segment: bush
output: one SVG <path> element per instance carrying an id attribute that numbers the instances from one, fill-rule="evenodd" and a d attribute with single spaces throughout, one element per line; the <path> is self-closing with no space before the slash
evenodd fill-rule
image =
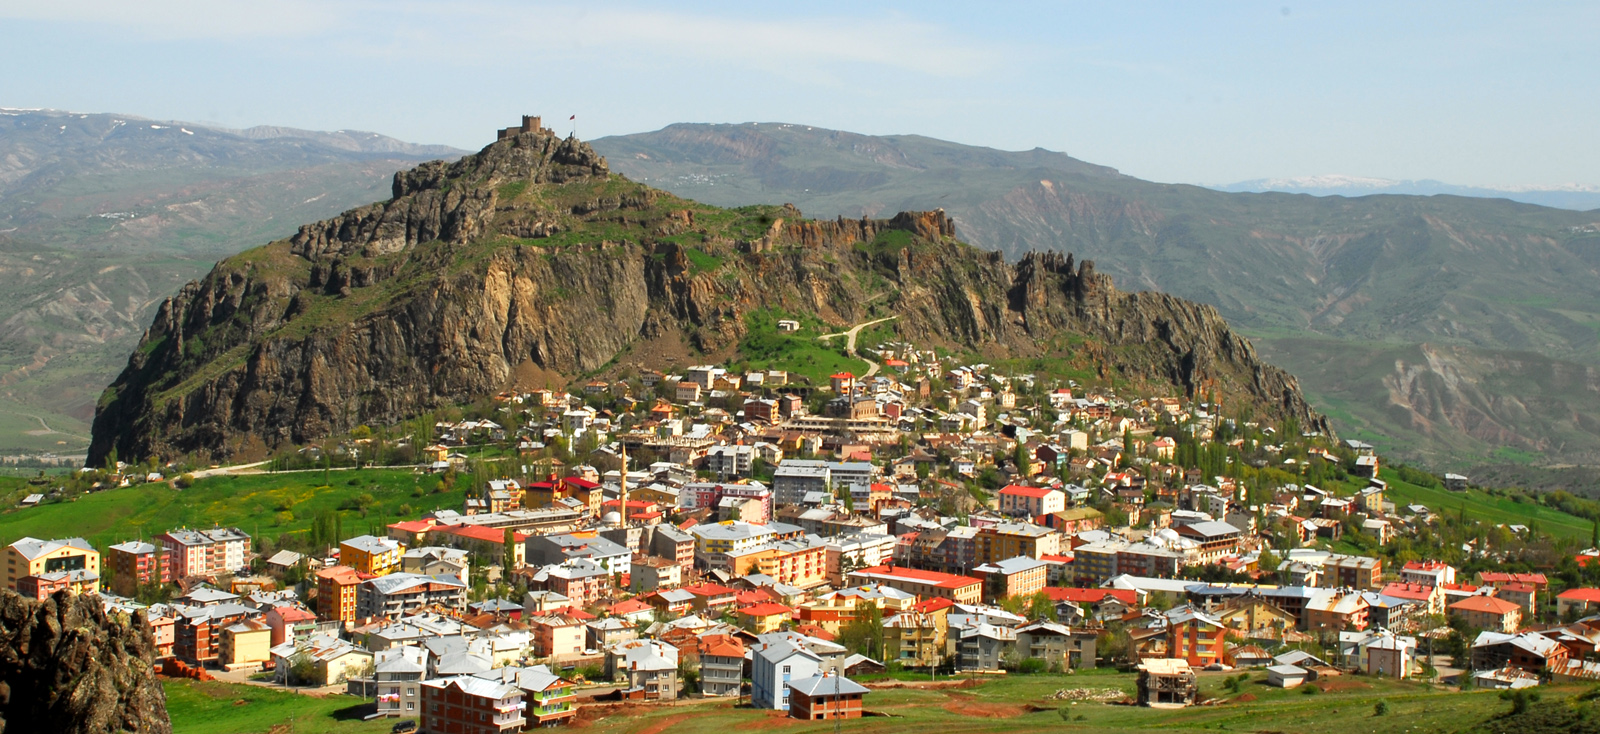
<path id="1" fill-rule="evenodd" d="M 180 489 L 185 489 L 193 486 L 196 481 L 195 476 L 191 473 L 184 473 L 175 482 L 175 486 Z"/>
<path id="2" fill-rule="evenodd" d="M 1385 716 L 1389 711 L 1389 705 L 1386 700 L 1379 700 L 1374 705 L 1374 716 Z"/>
<path id="3" fill-rule="evenodd" d="M 1311 684 L 1305 684 L 1300 687 L 1300 692 L 1304 695 L 1314 695 L 1320 693 L 1320 689 L 1316 686 Z"/>

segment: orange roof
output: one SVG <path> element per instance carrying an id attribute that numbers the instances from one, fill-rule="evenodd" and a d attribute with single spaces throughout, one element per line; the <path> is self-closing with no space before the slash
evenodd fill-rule
<path id="1" fill-rule="evenodd" d="M 1507 591 L 1522 593 L 1531 593 L 1537 590 L 1535 587 L 1525 583 L 1517 582 L 1503 584 L 1500 588 L 1502 592 Z"/>
<path id="2" fill-rule="evenodd" d="M 981 585 L 982 581 L 971 577 L 899 567 L 881 565 L 852 571 L 850 575 L 876 576 L 928 584 L 940 588 L 962 588 L 973 585 Z"/>
<path id="3" fill-rule="evenodd" d="M 503 529 L 485 527 L 481 526 L 457 526 L 444 531 L 449 534 L 470 539 L 494 543 L 503 543 L 505 539 L 505 533 Z M 527 540 L 531 536 L 513 531 L 514 542 L 521 543 Z"/>
<path id="4" fill-rule="evenodd" d="M 1449 605 L 1449 609 L 1461 611 L 1471 611 L 1482 612 L 1501 616 L 1521 608 L 1517 604 L 1503 599 L 1485 596 L 1472 596 Z"/>
<path id="5" fill-rule="evenodd" d="M 842 372 L 831 375 L 831 379 L 853 379 L 854 375 L 849 372 Z"/>
<path id="6" fill-rule="evenodd" d="M 1421 584 L 1399 583 L 1389 583 L 1379 592 L 1384 595 L 1404 599 L 1426 600 L 1432 597 L 1434 591 L 1433 587 Z"/>
<path id="7" fill-rule="evenodd" d="M 1052 490 L 1048 488 L 1017 485 L 1008 485 L 1000 490 L 1000 494 L 1005 495 L 1017 496 L 1035 498 L 1045 498 Z"/>
<path id="8" fill-rule="evenodd" d="M 360 576 L 352 567 L 342 566 L 334 566 L 318 570 L 316 574 L 319 579 L 324 578 L 332 580 L 337 583 L 352 585 L 360 583 Z"/>
<path id="9" fill-rule="evenodd" d="M 707 635 L 700 638 L 702 646 L 701 654 L 720 657 L 742 658 L 744 654 L 744 645 L 740 639 L 730 635 L 717 634 L 715 635 Z"/>
<path id="10" fill-rule="evenodd" d="M 1056 587 L 1044 587 L 1043 592 L 1053 601 L 1068 601 L 1076 603 L 1098 603 L 1108 596 L 1116 598 L 1132 606 L 1137 602 L 1137 594 L 1136 590 L 1126 589 L 1085 588 Z"/>
<path id="11" fill-rule="evenodd" d="M 913 611 L 926 614 L 935 612 L 952 607 L 956 604 L 953 600 L 946 598 L 931 598 L 923 601 L 911 607 Z"/>
<path id="12" fill-rule="evenodd" d="M 792 614 L 793 610 L 786 606 L 779 604 L 769 602 L 756 604 L 736 610 L 740 614 L 753 617 L 767 617 L 771 616 Z"/>
<path id="13" fill-rule="evenodd" d="M 649 611 L 653 608 L 648 604 L 638 599 L 629 599 L 610 606 L 607 610 L 611 615 L 621 616 L 644 611 Z"/>
<path id="14" fill-rule="evenodd" d="M 396 529 L 401 531 L 414 533 L 425 532 L 435 525 L 434 521 L 430 520 L 416 520 L 412 521 L 404 521 L 393 523 L 387 526 L 390 529 Z"/>
<path id="15" fill-rule="evenodd" d="M 1546 584 L 1547 580 L 1544 574 L 1540 573 L 1489 572 L 1479 572 L 1479 579 L 1485 583 L 1514 582 L 1537 584 Z"/>
<path id="16" fill-rule="evenodd" d="M 682 589 L 696 596 L 718 596 L 735 594 L 734 590 L 720 585 L 709 583 L 704 583 L 698 585 L 685 587 Z"/>
<path id="17" fill-rule="evenodd" d="M 1580 601 L 1590 603 L 1600 602 L 1600 589 L 1594 588 L 1574 588 L 1566 591 L 1557 596 L 1556 598 L 1571 601 Z"/>

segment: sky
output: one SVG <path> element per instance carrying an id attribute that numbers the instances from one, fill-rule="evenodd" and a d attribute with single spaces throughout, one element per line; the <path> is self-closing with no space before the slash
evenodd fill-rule
<path id="1" fill-rule="evenodd" d="M 524 113 L 571 125 L 582 139 L 653 130 L 675 122 L 791 122 L 871 134 L 915 134 L 1005 149 L 1048 148 L 1154 181 L 1217 184 L 1256 178 L 1340 174 L 1485 186 L 1600 184 L 1600 42 L 1600 2 L 1407 2 L 1050 3 L 832 2 L 794 3 L 682 2 L 667 4 L 385 0 L 381 2 L 182 0 L 0 0 L 0 105 L 117 113 L 243 127 L 261 124 L 374 131 L 409 141 L 477 149 Z"/>

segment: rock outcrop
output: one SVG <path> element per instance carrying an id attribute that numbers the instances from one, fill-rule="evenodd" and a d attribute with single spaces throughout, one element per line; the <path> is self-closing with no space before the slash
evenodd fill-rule
<path id="1" fill-rule="evenodd" d="M 812 314 L 839 326 L 893 314 L 900 333 L 913 341 L 995 356 L 1091 361 L 1105 376 L 1198 394 L 1214 392 L 1325 429 L 1289 375 L 1265 364 L 1212 308 L 1157 294 L 1122 294 L 1089 263 L 1050 253 L 1031 253 L 1016 264 L 956 241 L 954 224 L 942 211 L 901 213 L 890 219 L 807 220 L 791 206 L 725 210 L 689 202 L 607 173 L 606 163 L 582 143 L 540 131 L 510 136 L 452 165 L 428 164 L 396 176 L 393 199 L 302 228 L 294 237 L 231 258 L 163 304 L 127 368 L 99 401 L 90 458 L 185 454 L 234 457 L 343 432 L 361 424 L 384 424 L 505 390 L 523 364 L 571 377 L 601 369 L 635 345 L 668 339 L 715 358 L 731 356 L 748 330 L 747 315 L 764 310 Z"/>
<path id="2" fill-rule="evenodd" d="M 0 734 L 43 732 L 66 734 L 93 734 L 121 732 L 168 734 L 172 731 L 163 691 L 154 673 L 155 643 L 143 619 L 123 620 L 105 615 L 98 598 L 60 593 L 39 603 L 7 590 L 0 590 Z"/>

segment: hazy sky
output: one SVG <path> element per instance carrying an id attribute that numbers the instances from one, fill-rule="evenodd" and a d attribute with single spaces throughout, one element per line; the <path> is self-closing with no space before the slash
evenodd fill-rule
<path id="1" fill-rule="evenodd" d="M 1158 181 L 1221 183 L 1257 177 L 1337 173 L 1482 185 L 1600 183 L 1600 3 L 1338 2 L 1116 3 L 827 3 L 682 2 L 674 4 L 281 0 L 257 3 L 217 0 L 0 0 L 0 106 L 60 108 L 242 126 L 273 124 L 319 129 L 368 129 L 411 141 L 479 148 L 525 111 L 563 120 L 576 113 L 580 137 L 652 130 L 673 122 L 787 121 L 875 134 L 912 133 L 1008 149 L 1046 147 Z"/>

